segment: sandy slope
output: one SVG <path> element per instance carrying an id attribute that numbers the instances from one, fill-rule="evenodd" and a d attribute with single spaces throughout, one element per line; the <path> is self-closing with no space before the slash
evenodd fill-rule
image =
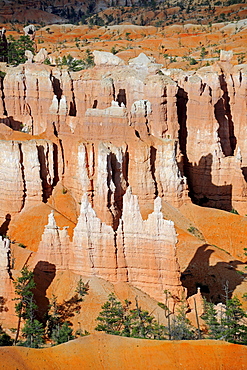
<path id="1" fill-rule="evenodd" d="M 18 347 L 4 347 L 0 348 L 0 369 L 16 370 L 47 369 L 51 370 L 60 369 L 103 369 L 107 370 L 126 369 L 164 369 L 175 370 L 179 369 L 188 370 L 196 370 L 203 369 L 208 370 L 219 369 L 223 370 L 246 369 L 247 353 L 247 347 L 216 341 L 205 340 L 199 341 L 157 341 L 123 338 L 100 333 L 72 341 L 62 345 L 47 349 L 43 349 L 37 350 Z"/>

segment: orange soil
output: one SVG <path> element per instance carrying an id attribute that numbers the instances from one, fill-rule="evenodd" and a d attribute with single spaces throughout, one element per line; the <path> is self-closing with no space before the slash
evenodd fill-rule
<path id="1" fill-rule="evenodd" d="M 180 210 L 202 233 L 207 243 L 212 244 L 226 251 L 236 258 L 245 261 L 244 250 L 247 244 L 247 217 L 242 217 L 242 216 L 211 208 L 205 208 L 190 204 L 186 204 L 181 207 Z"/>
<path id="2" fill-rule="evenodd" d="M 246 369 L 247 353 L 247 347 L 223 342 L 207 340 L 195 341 L 155 341 L 130 338 L 125 338 L 98 333 L 54 347 L 45 349 L 31 349 L 19 347 L 4 347 L 0 348 L 0 369 L 16 370 L 49 369 L 49 370 L 66 369 L 105 369 L 110 370 L 123 369 L 144 370 L 142 369 L 196 370 L 200 369 L 211 370 L 219 369 L 226 370 L 237 370 Z"/>
<path id="3" fill-rule="evenodd" d="M 234 64 L 238 63 L 239 55 L 243 53 L 243 62 L 247 60 L 247 45 L 242 41 L 246 38 L 247 28 L 235 23 L 228 25 L 225 23 L 216 23 L 211 26 L 194 24 L 174 25 L 163 27 L 128 25 L 119 25 L 100 27 L 95 26 L 92 28 L 85 25 L 79 26 L 69 24 L 65 25 L 50 25 L 39 29 L 36 33 L 36 42 L 37 50 L 43 47 L 47 48 L 49 54 L 56 57 L 70 54 L 74 57 L 84 59 L 86 49 L 94 50 L 111 51 L 113 47 L 119 52 L 117 55 L 127 61 L 143 51 L 148 55 L 154 56 L 158 62 L 170 68 L 196 69 L 205 65 L 206 63 L 213 64 L 214 60 L 207 61 L 208 58 L 219 58 L 219 49 L 228 50 L 233 50 L 234 54 Z M 186 58 L 190 56 L 199 60 L 202 47 L 205 47 L 207 53 L 205 59 L 192 66 Z M 19 31 L 13 30 L 13 25 L 3 24 L 7 31 L 7 35 L 11 34 L 15 37 L 19 37 L 22 31 L 22 27 L 18 24 L 15 29 L 19 28 Z M 168 56 L 176 57 L 184 57 L 184 60 L 169 60 Z"/>
<path id="4" fill-rule="evenodd" d="M 71 197 L 69 192 L 64 193 L 63 188 L 59 183 L 58 186 L 54 191 L 53 195 L 46 204 L 42 203 L 41 204 L 25 210 L 13 217 L 8 233 L 10 239 L 23 244 L 31 250 L 36 251 L 40 242 L 44 229 L 45 225 L 47 225 L 48 216 L 53 208 L 54 214 L 57 224 L 61 228 L 68 225 L 68 235 L 72 238 L 74 228 L 77 221 L 78 209 L 76 209 L 76 205 L 74 199 Z"/>

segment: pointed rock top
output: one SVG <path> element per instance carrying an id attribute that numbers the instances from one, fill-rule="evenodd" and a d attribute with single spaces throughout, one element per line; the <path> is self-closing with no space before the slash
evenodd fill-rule
<path id="1" fill-rule="evenodd" d="M 155 63 L 155 59 L 153 57 L 149 57 L 145 54 L 143 53 L 144 52 L 140 53 L 138 57 L 134 58 L 129 60 L 129 65 L 132 66 L 141 66 L 146 67 L 151 64 L 154 63 Z"/>
<path id="2" fill-rule="evenodd" d="M 154 201 L 154 212 L 156 213 L 160 213 L 162 208 L 162 201 L 160 197 L 157 197 Z"/>
<path id="3" fill-rule="evenodd" d="M 52 229 L 56 229 L 59 227 L 57 227 L 54 215 L 54 210 L 51 210 L 51 212 L 48 216 L 48 225 L 47 223 L 46 228 Z"/>

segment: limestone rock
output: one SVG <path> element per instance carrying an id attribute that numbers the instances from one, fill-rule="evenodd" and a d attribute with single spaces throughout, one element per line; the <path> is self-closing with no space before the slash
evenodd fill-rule
<path id="1" fill-rule="evenodd" d="M 41 48 L 37 54 L 35 55 L 33 59 L 35 63 L 39 63 L 41 64 L 47 59 L 48 55 L 48 53 L 46 49 L 45 48 Z"/>
<path id="2" fill-rule="evenodd" d="M 153 57 L 149 57 L 145 54 L 143 53 L 144 52 L 140 53 L 138 57 L 131 59 L 128 61 L 130 67 L 139 69 L 142 68 L 149 68 L 154 70 L 162 68 L 162 64 L 158 64 L 156 63 L 154 58 Z"/>
<path id="3" fill-rule="evenodd" d="M 68 269 L 69 263 L 69 238 L 66 226 L 61 230 L 57 227 L 56 222 L 54 216 L 54 211 L 52 210 L 48 217 L 48 223 L 45 228 L 39 247 L 38 251 L 32 261 L 33 268 L 41 261 L 45 261 L 49 263 L 51 269 L 54 270 L 54 266 L 56 271 Z"/>
<path id="4" fill-rule="evenodd" d="M 227 51 L 223 50 L 220 50 L 220 61 L 223 62 L 228 62 L 232 60 L 233 56 L 233 51 L 231 50 Z"/>
<path id="5" fill-rule="evenodd" d="M 100 66 L 98 65 L 113 66 L 123 65 L 125 64 L 124 61 L 117 56 L 109 52 L 98 51 L 96 50 L 94 51 L 93 52 L 95 65 Z"/>
<path id="6" fill-rule="evenodd" d="M 121 281 L 127 281 L 146 292 L 156 299 L 163 300 L 163 290 L 168 289 L 173 295 L 181 296 L 183 290 L 179 278 L 179 268 L 176 257 L 176 234 L 173 222 L 164 220 L 161 210 L 161 199 L 157 198 L 154 203 L 154 212 L 150 214 L 147 220 L 143 220 L 140 211 L 137 196 L 132 195 L 130 187 L 123 198 L 123 213 L 116 232 L 112 227 L 107 225 L 98 218 L 88 199 L 88 194 L 83 195 L 79 219 L 74 231 L 73 241 L 69 244 L 66 232 L 58 230 L 52 213 L 49 217 L 49 222 L 46 227 L 35 259 L 35 263 L 40 260 L 56 265 L 56 269 L 66 270 L 68 268 L 76 273 L 88 276 L 93 275 L 100 277 L 112 282 Z"/>
<path id="7" fill-rule="evenodd" d="M 6 213 L 12 215 L 21 211 L 25 205 L 31 206 L 37 204 L 43 200 L 46 200 L 50 196 L 54 178 L 53 157 L 53 144 L 47 140 L 13 141 L 8 141 L 0 140 L 0 184 L 2 188 L 0 206 L 0 217 L 5 217 Z"/>
<path id="8" fill-rule="evenodd" d="M 155 63 L 155 59 L 151 57 L 149 57 L 145 54 L 143 52 L 141 53 L 140 53 L 138 57 L 134 58 L 129 60 L 129 65 L 133 67 L 146 67 L 150 65 L 151 64 Z"/>
<path id="9" fill-rule="evenodd" d="M 32 25 L 28 25 L 23 28 L 23 29 L 25 36 L 29 36 L 31 40 L 34 40 L 36 32 L 36 30 L 35 26 L 31 24 Z"/>
<path id="10" fill-rule="evenodd" d="M 128 281 L 146 292 L 159 301 L 164 299 L 163 293 L 165 289 L 169 290 L 173 295 L 181 296 L 182 290 L 180 279 L 179 268 L 176 257 L 176 234 L 173 222 L 164 220 L 161 210 L 161 200 L 159 197 L 154 200 L 154 212 L 149 215 L 147 220 L 142 220 L 139 207 L 137 196 L 133 196 L 129 187 L 124 197 L 123 204 L 123 212 L 120 224 L 118 230 L 118 241 L 123 249 L 128 273 Z"/>
<path id="11" fill-rule="evenodd" d="M 151 113 L 152 112 L 151 103 L 147 100 L 140 100 L 133 103 L 131 109 L 131 114 L 134 115 L 141 115 L 145 117 Z"/>
<path id="12" fill-rule="evenodd" d="M 110 281 L 117 281 L 117 269 L 116 250 L 114 232 L 112 228 L 104 223 L 97 217 L 95 212 L 92 208 L 87 198 L 86 194 L 82 199 L 81 210 L 77 225 L 74 230 L 73 245 L 73 258 L 70 262 L 70 266 L 72 270 L 78 273 L 86 275 L 95 275 L 106 279 Z"/>
<path id="13" fill-rule="evenodd" d="M 25 52 L 25 56 L 27 59 L 26 63 L 32 63 L 33 61 L 33 54 L 30 50 L 26 50 Z"/>

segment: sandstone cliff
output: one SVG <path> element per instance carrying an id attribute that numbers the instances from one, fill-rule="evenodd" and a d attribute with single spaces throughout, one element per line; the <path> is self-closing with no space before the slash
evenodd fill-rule
<path id="1" fill-rule="evenodd" d="M 70 272 L 79 275 L 101 278 L 113 283 L 128 282 L 158 300 L 164 300 L 164 289 L 170 290 L 174 297 L 181 297 L 183 288 L 180 281 L 180 269 L 177 259 L 177 239 L 194 230 L 201 219 L 185 212 L 187 205 L 192 202 L 204 206 L 219 208 L 228 211 L 234 208 L 242 214 L 246 214 L 246 176 L 247 160 L 244 136 L 246 122 L 246 66 L 233 67 L 227 62 L 221 62 L 211 68 L 190 72 L 164 69 L 152 59 L 142 55 L 126 63 L 115 64 L 115 59 L 108 55 L 106 65 L 99 62 L 94 68 L 77 72 L 73 72 L 39 64 L 27 64 L 7 70 L 2 86 L 2 100 L 0 154 L 0 182 L 2 191 L 0 197 L 1 235 L 7 234 L 21 242 L 22 234 L 35 235 L 35 241 L 26 235 L 27 246 L 34 252 L 28 261 L 32 267 L 54 273 Z M 206 239 L 213 243 L 213 238 L 204 226 L 206 237 L 199 232 L 191 237 L 196 248 L 206 249 Z M 232 242 L 223 248 L 236 257 L 244 244 L 232 248 Z M 193 275 L 192 283 L 187 284 L 191 295 L 195 293 L 197 281 Z M 6 281 L 6 256 L 2 255 L 3 273 Z M 187 272 L 191 267 L 187 257 Z M 234 288 L 242 282 L 236 279 Z M 183 217 L 178 208 L 185 213 Z"/>
<path id="2" fill-rule="evenodd" d="M 87 195 L 83 196 L 79 219 L 74 231 L 73 240 L 70 244 L 66 229 L 60 231 L 51 212 L 48 224 L 45 228 L 40 245 L 32 263 L 33 267 L 41 261 L 56 266 L 56 271 L 69 269 L 78 274 L 86 276 L 97 276 L 111 282 L 128 282 L 141 289 L 156 299 L 162 301 L 164 297 L 163 290 L 169 290 L 174 296 L 181 297 L 183 291 L 180 280 L 180 275 L 176 255 L 176 234 L 173 222 L 164 220 L 161 210 L 161 198 L 156 198 L 154 205 L 154 212 L 149 215 L 147 220 L 143 220 L 141 215 L 137 196 L 133 196 L 129 187 L 123 198 L 123 212 L 116 232 L 112 227 L 107 225 L 99 219 L 89 203 Z"/>

